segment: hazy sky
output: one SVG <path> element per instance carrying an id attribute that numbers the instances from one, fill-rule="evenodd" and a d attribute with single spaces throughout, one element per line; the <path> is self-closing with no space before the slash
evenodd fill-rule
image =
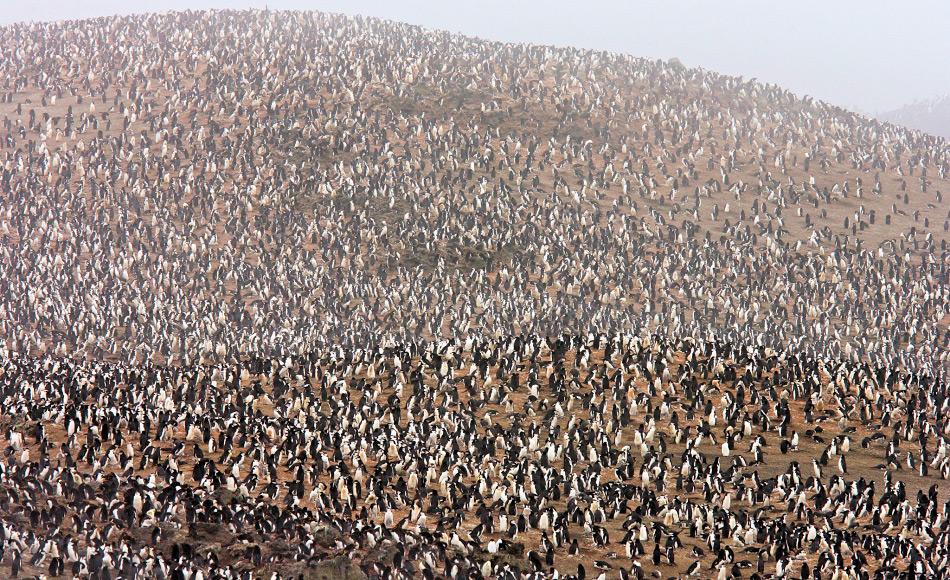
<path id="1" fill-rule="evenodd" d="M 653 58 L 679 57 L 684 64 L 780 84 L 802 95 L 808 94 L 863 112 L 880 112 L 917 100 L 950 94 L 950 0 L 796 0 L 788 2 L 761 0 L 637 0 L 591 1 L 547 0 L 543 2 L 512 0 L 271 0 L 153 0 L 146 2 L 107 0 L 42 0 L 35 2 L 4 2 L 0 23 L 30 20 L 52 20 L 134 12 L 194 8 L 235 8 L 258 7 L 308 9 L 378 16 L 495 40 L 568 45 L 617 51 Z"/>

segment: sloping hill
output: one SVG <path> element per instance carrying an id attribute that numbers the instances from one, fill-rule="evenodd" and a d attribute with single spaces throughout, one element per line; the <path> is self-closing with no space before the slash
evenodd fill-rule
<path id="1" fill-rule="evenodd" d="M 941 194 L 947 191 L 947 144 L 741 79 L 613 54 L 491 43 L 397 24 L 310 13 L 209 12 L 8 27 L 2 31 L 4 276 L 10 283 L 2 305 L 8 348 L 107 357 L 153 356 L 155 360 L 305 352 L 325 341 L 367 345 L 389 335 L 404 339 L 460 334 L 466 328 L 506 333 L 658 328 L 678 335 L 733 331 L 747 340 L 782 347 L 799 338 L 820 352 L 855 351 L 895 358 L 910 334 L 933 348 L 947 339 L 935 333 L 946 303 L 911 269 L 923 259 L 943 269 L 947 217 Z M 850 262 L 848 287 L 812 283 L 833 278 Z M 863 298 L 842 307 L 841 292 L 856 292 Z"/>
<path id="2" fill-rule="evenodd" d="M 939 97 L 939 98 L 912 103 L 897 109 L 881 113 L 875 116 L 885 121 L 945 138 L 950 140 L 950 96 Z"/>
<path id="3" fill-rule="evenodd" d="M 304 12 L 226 11 L 173 13 L 0 28 L 0 390 L 0 530 L 3 572 L 56 576 L 401 578 L 727 576 L 857 577 L 858 572 L 936 576 L 946 565 L 947 480 L 948 206 L 950 150 L 944 140 L 873 120 L 769 86 L 663 62 L 572 49 L 494 43 L 383 21 Z"/>

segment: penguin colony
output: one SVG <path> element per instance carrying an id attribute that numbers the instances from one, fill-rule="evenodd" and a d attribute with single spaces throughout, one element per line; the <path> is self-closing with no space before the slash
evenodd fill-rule
<path id="1" fill-rule="evenodd" d="M 0 398 L 0 571 L 11 576 L 121 578 L 517 578 L 764 577 L 829 578 L 943 575 L 948 557 L 947 285 L 950 149 L 944 140 L 867 119 L 769 85 L 619 54 L 488 42 L 382 21 L 309 12 L 211 11 L 0 27 Z"/>

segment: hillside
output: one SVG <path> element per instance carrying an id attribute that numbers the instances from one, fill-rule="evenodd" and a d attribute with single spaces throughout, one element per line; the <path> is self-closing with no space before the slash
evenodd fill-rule
<path id="1" fill-rule="evenodd" d="M 490 43 L 394 24 L 321 14 L 190 13 L 3 29 L 4 149 L 4 277 L 11 281 L 2 310 L 9 349 L 120 357 L 151 355 L 155 360 L 307 352 L 327 339 L 359 345 L 391 334 L 400 340 L 459 334 L 466 326 L 489 332 L 552 332 L 663 327 L 675 336 L 736 330 L 743 339 L 782 347 L 798 337 L 820 352 L 838 353 L 847 344 L 861 353 L 883 356 L 917 324 L 922 343 L 934 348 L 946 300 L 920 296 L 932 288 L 910 281 L 895 306 L 863 300 L 844 313 L 839 292 L 894 291 L 887 278 L 920 279 L 912 264 L 926 257 L 943 268 L 947 218 L 943 205 L 949 150 L 944 142 L 870 121 L 818 102 L 803 102 L 781 89 L 619 55 Z M 874 261 L 851 270 L 850 288 L 808 285 L 812 279 L 834 276 L 846 262 L 861 262 L 857 242 Z M 842 340 L 811 328 L 833 318 Z"/>
<path id="2" fill-rule="evenodd" d="M 604 577 L 771 574 L 935 573 L 946 557 L 933 548 L 946 538 L 948 305 L 950 146 L 942 139 L 874 120 L 770 86 L 665 62 L 565 48 L 496 43 L 384 21 L 307 12 L 210 11 L 0 27 L 0 310 L 3 464 L 0 473 L 0 517 L 25 573 L 61 573 L 54 561 L 85 574 L 228 577 L 515 577 L 525 574 Z"/>
<path id="3" fill-rule="evenodd" d="M 876 115 L 879 119 L 944 138 L 950 140 L 950 95 L 944 97 L 912 103 L 899 108 Z"/>

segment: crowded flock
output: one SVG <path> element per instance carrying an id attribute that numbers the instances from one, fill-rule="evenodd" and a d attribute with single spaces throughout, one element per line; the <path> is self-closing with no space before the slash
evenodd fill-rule
<path id="1" fill-rule="evenodd" d="M 0 27 L 0 505 L 0 574 L 20 577 L 147 578 L 832 578 L 943 575 L 950 550 L 947 368 L 950 147 L 944 140 L 863 117 L 776 86 L 616 53 L 492 42 L 390 22 L 311 12 L 201 11 Z"/>

